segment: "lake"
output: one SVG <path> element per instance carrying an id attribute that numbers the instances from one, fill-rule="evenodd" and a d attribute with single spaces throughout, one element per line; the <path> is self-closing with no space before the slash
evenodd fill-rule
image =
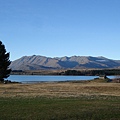
<path id="1" fill-rule="evenodd" d="M 32 83 L 47 82 L 54 82 L 57 81 L 55 82 L 60 81 L 66 81 L 81 80 L 91 80 L 98 77 L 99 76 L 51 76 L 47 75 L 49 76 L 45 75 L 10 75 L 8 78 L 9 81 L 10 79 L 13 83 L 13 81 L 17 82 L 28 83 Z M 113 78 L 116 76 L 107 76 L 112 79 Z"/>

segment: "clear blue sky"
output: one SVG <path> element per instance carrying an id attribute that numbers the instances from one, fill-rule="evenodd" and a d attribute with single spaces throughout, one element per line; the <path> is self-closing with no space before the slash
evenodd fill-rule
<path id="1" fill-rule="evenodd" d="M 30 56 L 31 55 L 41 55 L 51 57 L 71 56 L 75 55 L 80 56 L 102 56 L 113 59 L 120 59 L 120 0 L 0 0 L 0 39 L 6 47 L 7 51 L 11 54 L 10 60 L 14 60 L 26 55 Z"/>

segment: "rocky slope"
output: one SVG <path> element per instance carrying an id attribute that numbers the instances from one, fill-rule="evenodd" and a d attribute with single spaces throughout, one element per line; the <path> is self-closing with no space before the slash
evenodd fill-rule
<path id="1" fill-rule="evenodd" d="M 34 56 L 24 56 L 21 58 L 16 60 L 11 63 L 10 68 L 13 70 L 33 70 L 50 69 L 73 69 L 90 68 L 119 68 L 120 66 L 120 61 L 110 59 L 103 57 L 99 57 L 83 56 L 78 56 L 66 57 L 68 56 L 63 57 L 59 57 L 53 58 L 42 56 L 36 55 L 32 55 Z"/>

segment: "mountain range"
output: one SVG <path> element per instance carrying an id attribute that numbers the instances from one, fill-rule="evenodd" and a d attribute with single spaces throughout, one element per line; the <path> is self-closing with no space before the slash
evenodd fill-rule
<path id="1" fill-rule="evenodd" d="M 114 68 L 120 68 L 120 60 L 114 60 L 110 59 L 100 56 L 101 57 L 84 56 L 76 56 L 66 57 L 68 56 L 60 57 L 54 57 L 56 58 L 47 57 L 38 55 L 35 55 L 31 56 L 24 56 L 16 60 L 11 62 L 10 68 L 13 70 L 40 70 L 57 69 L 84 69 L 82 68 L 89 69 L 94 69 L 99 68 L 97 69 Z"/>

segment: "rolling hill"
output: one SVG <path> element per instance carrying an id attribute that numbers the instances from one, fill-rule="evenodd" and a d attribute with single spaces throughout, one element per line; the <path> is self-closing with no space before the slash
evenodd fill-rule
<path id="1" fill-rule="evenodd" d="M 31 56 L 24 56 L 16 60 L 11 62 L 10 68 L 13 70 L 39 70 L 43 69 L 41 70 L 54 69 L 78 69 L 87 68 L 85 69 L 96 68 L 100 69 L 109 68 L 119 68 L 120 66 L 120 61 L 118 60 L 114 60 L 103 57 L 99 57 L 85 56 L 76 56 L 66 57 L 68 56 L 62 57 L 54 57 L 56 58 L 47 57 L 38 55 L 35 55 Z"/>

